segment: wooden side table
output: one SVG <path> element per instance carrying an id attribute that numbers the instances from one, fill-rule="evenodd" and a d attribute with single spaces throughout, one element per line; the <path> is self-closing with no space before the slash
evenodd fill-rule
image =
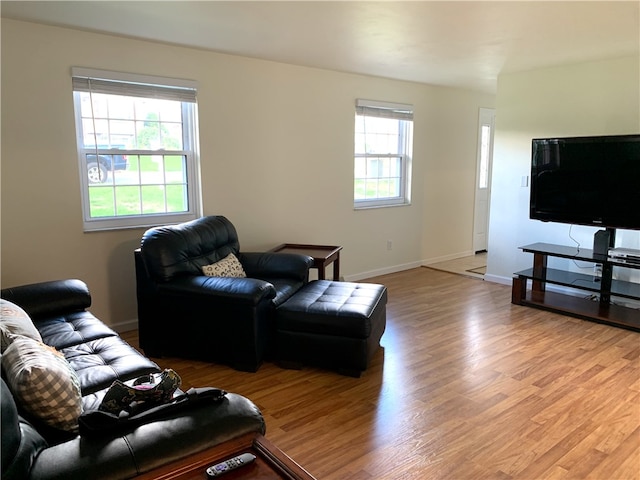
<path id="1" fill-rule="evenodd" d="M 285 243 L 273 248 L 271 252 L 290 253 L 294 253 L 308 255 L 314 259 L 313 268 L 318 269 L 318 279 L 325 280 L 325 269 L 329 264 L 333 263 L 333 281 L 340 281 L 340 252 L 343 247 L 339 246 L 312 245 L 302 244 L 289 244 Z"/>
<path id="2" fill-rule="evenodd" d="M 221 478 L 227 480 L 280 480 L 284 479 L 295 480 L 317 480 L 313 476 L 263 436 L 258 434 L 247 434 L 242 436 L 154 470 L 134 478 L 141 480 L 207 480 L 206 468 L 243 453 L 252 453 L 257 457 L 255 461 L 225 474 Z"/>

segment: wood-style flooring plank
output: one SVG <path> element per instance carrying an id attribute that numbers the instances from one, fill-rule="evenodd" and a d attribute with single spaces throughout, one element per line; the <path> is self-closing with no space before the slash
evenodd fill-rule
<path id="1" fill-rule="evenodd" d="M 526 480 L 551 479 L 640 480 L 640 333 L 511 304 L 510 287 L 428 268 L 419 268 L 366 280 L 388 287 L 387 330 L 368 370 L 358 379 L 319 369 L 286 370 L 266 361 L 257 373 L 238 372 L 222 365 L 172 358 L 153 359 L 162 367 L 171 367 L 181 375 L 184 387 L 212 385 L 247 396 L 262 410 L 267 426 L 267 437 L 319 479 L 329 480 L 496 479 Z M 137 332 L 124 333 L 123 337 L 137 346 Z"/>

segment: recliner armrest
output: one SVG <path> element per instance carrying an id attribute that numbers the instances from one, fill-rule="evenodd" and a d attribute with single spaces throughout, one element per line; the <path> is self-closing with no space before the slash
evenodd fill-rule
<path id="1" fill-rule="evenodd" d="M 88 287 L 83 281 L 76 279 L 67 279 L 37 283 L 2 289 L 1 294 L 2 298 L 18 305 L 25 310 L 33 320 L 67 312 L 83 311 L 91 305 L 91 297 Z"/>
<path id="2" fill-rule="evenodd" d="M 309 271 L 313 263 L 313 259 L 305 255 L 290 253 L 266 252 L 242 252 L 237 255 L 248 276 L 262 278 L 291 278 L 305 282 L 307 282 Z"/>
<path id="3" fill-rule="evenodd" d="M 219 301 L 230 301 L 239 304 L 257 305 L 262 299 L 273 299 L 276 295 L 275 287 L 270 283 L 263 280 L 252 278 L 218 277 L 209 277 L 203 275 L 199 276 L 185 276 L 177 277 L 168 282 L 157 284 L 157 290 L 162 294 L 187 296 L 192 299 L 201 301 L 208 299 Z"/>

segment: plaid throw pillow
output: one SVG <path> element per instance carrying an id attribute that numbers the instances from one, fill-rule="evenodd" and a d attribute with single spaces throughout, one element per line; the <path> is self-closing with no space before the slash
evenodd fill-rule
<path id="1" fill-rule="evenodd" d="M 241 264 L 237 258 L 232 252 L 227 257 L 213 264 L 204 266 L 202 268 L 203 274 L 207 276 L 226 277 L 246 277 L 246 274 Z"/>
<path id="2" fill-rule="evenodd" d="M 2 363 L 8 385 L 17 402 L 27 412 L 52 427 L 62 430 L 74 432 L 78 430 L 78 418 L 82 412 L 82 402 L 79 379 L 63 355 L 45 344 L 24 336 L 17 336 L 3 354 Z"/>

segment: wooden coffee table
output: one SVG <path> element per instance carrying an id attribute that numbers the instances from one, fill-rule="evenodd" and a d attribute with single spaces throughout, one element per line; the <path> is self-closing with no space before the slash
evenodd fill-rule
<path id="1" fill-rule="evenodd" d="M 333 263 L 333 281 L 340 281 L 340 252 L 343 247 L 341 246 L 314 245 L 302 244 L 288 244 L 284 243 L 271 250 L 272 252 L 293 253 L 308 255 L 314 259 L 313 268 L 318 269 L 318 279 L 325 280 L 325 269 L 329 264 Z"/>
<path id="2" fill-rule="evenodd" d="M 243 453 L 252 453 L 257 457 L 255 461 L 220 476 L 222 480 L 283 480 L 317 480 L 313 476 L 263 436 L 258 434 L 247 434 L 157 469 L 137 477 L 138 480 L 205 480 L 209 479 L 205 471 L 208 467 L 224 461 Z"/>

